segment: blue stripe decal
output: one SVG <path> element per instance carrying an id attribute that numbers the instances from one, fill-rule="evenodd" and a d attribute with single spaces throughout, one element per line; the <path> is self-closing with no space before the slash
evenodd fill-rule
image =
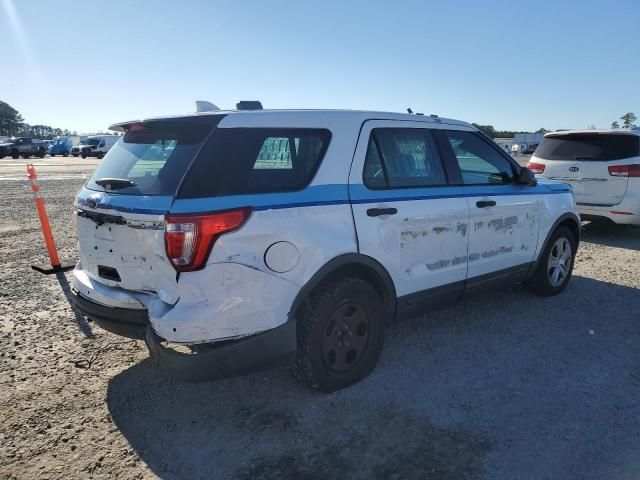
<path id="1" fill-rule="evenodd" d="M 261 194 L 239 195 L 232 196 L 174 200 L 169 196 L 131 196 L 100 193 L 83 188 L 79 194 L 76 203 L 80 206 L 86 205 L 89 197 L 98 193 L 104 199 L 93 208 L 98 209 L 109 209 L 126 213 L 162 215 L 170 211 L 175 214 L 217 211 L 249 206 L 258 211 L 333 205 L 397 202 L 438 199 L 496 196 L 566 194 L 572 191 L 565 186 L 558 185 L 551 188 L 547 185 L 540 184 L 534 187 L 518 186 L 480 186 L 416 188 L 397 190 L 371 190 L 362 185 L 352 185 L 351 190 L 351 201 L 349 197 L 349 186 L 344 184 L 310 186 L 302 191 Z"/>
<path id="2" fill-rule="evenodd" d="M 194 213 L 230 209 L 247 206 L 253 207 L 256 211 L 275 209 L 280 209 L 315 206 L 349 204 L 349 189 L 347 184 L 329 184 L 308 187 L 302 191 L 259 194 L 237 195 L 218 197 L 190 199 L 177 199 L 171 209 L 171 213 Z"/>

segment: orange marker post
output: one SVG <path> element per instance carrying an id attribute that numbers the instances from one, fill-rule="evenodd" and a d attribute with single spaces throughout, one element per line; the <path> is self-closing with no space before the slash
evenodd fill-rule
<path id="1" fill-rule="evenodd" d="M 62 264 L 59 259 L 56 246 L 46 212 L 44 201 L 40 193 L 40 187 L 37 180 L 37 175 L 33 164 L 27 164 L 28 177 L 30 182 L 42 230 L 46 247 L 50 258 L 50 267 L 46 265 L 32 265 L 32 268 L 43 273 L 48 274 L 71 269 L 73 265 L 66 262 Z"/>

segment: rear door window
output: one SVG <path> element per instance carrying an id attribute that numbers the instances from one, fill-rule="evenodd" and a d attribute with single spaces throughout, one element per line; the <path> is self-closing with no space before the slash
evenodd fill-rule
<path id="1" fill-rule="evenodd" d="M 373 189 L 421 187 L 446 185 L 446 179 L 443 167 L 430 132 L 426 129 L 388 128 L 375 128 L 371 133 L 366 156 L 363 178 L 365 185 Z"/>
<path id="2" fill-rule="evenodd" d="M 331 134 L 327 129 L 221 128 L 215 131 L 207 145 L 189 172 L 179 192 L 179 198 L 198 198 L 255 193 L 270 193 L 300 190 L 309 184 L 318 168 L 330 142 Z"/>
<path id="3" fill-rule="evenodd" d="M 640 155 L 640 137 L 632 134 L 574 134 L 556 135 L 545 137 L 534 153 L 536 157 L 549 160 L 588 161 L 610 161 L 635 157 Z"/>

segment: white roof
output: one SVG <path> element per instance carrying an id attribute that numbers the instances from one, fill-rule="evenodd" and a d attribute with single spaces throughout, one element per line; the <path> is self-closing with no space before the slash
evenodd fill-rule
<path id="1" fill-rule="evenodd" d="M 640 135 L 640 130 L 636 130 L 624 129 L 621 128 L 617 129 L 595 129 L 573 130 L 563 130 L 546 133 L 544 137 L 561 135 L 580 134 L 617 134 Z"/>
<path id="2" fill-rule="evenodd" d="M 121 122 L 108 127 L 112 130 L 122 131 L 122 126 L 143 121 L 179 118 L 222 115 L 233 116 L 253 123 L 252 120 L 266 120 L 270 118 L 277 119 L 279 124 L 290 119 L 293 125 L 303 119 L 308 122 L 314 119 L 321 119 L 325 122 L 331 118 L 336 120 L 357 122 L 361 123 L 367 120 L 399 120 L 430 123 L 441 123 L 476 128 L 466 122 L 434 116 L 403 113 L 353 110 L 311 109 L 291 109 L 287 110 L 266 109 L 262 110 L 224 110 L 212 112 L 190 113 L 178 115 L 155 117 Z"/>

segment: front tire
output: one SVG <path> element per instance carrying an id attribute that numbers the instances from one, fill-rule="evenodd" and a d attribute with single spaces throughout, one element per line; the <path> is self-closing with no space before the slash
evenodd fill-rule
<path id="1" fill-rule="evenodd" d="M 97 158 L 100 159 L 102 159 L 104 157 L 104 153 L 100 152 L 97 153 Z"/>
<path id="2" fill-rule="evenodd" d="M 307 383 L 313 389 L 325 392 L 331 392 L 351 385 L 365 378 L 373 371 L 382 351 L 385 333 L 385 308 L 379 294 L 368 282 L 356 277 L 348 277 L 336 282 L 327 283 L 311 294 L 311 299 L 298 320 L 298 355 L 294 369 L 296 376 Z"/>
<path id="3" fill-rule="evenodd" d="M 571 277 L 575 261 L 575 257 L 577 249 L 577 243 L 574 235 L 571 230 L 561 225 L 551 236 L 541 256 L 536 270 L 531 278 L 527 283 L 530 288 L 537 293 L 544 296 L 552 296 L 561 293 L 566 287 Z"/>
<path id="4" fill-rule="evenodd" d="M 67 152 L 65 152 L 61 155 L 63 155 L 63 157 L 68 157 L 69 153 Z"/>
<path id="5" fill-rule="evenodd" d="M 13 150 L 11 155 L 13 159 L 18 159 L 19 157 L 20 156 L 18 151 L 17 150 Z"/>
<path id="6" fill-rule="evenodd" d="M 85 159 L 87 158 L 87 154 L 86 153 L 82 153 L 81 156 L 81 158 Z"/>

